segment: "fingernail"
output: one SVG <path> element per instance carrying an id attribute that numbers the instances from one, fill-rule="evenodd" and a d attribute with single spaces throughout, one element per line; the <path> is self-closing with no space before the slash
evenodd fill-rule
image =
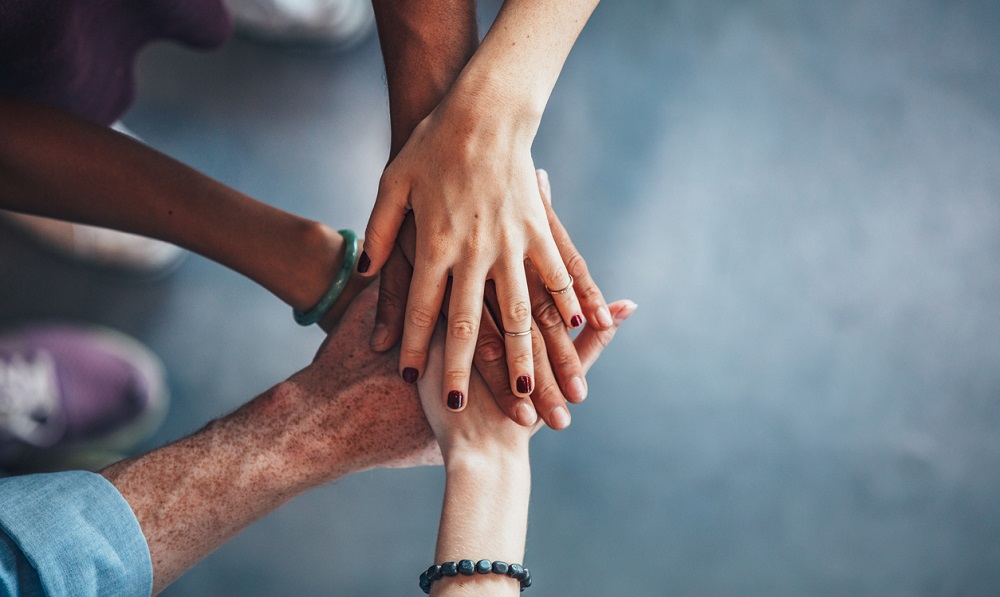
<path id="1" fill-rule="evenodd" d="M 389 332 L 388 333 L 388 328 L 385 324 L 376 324 L 370 339 L 370 346 L 375 347 L 380 347 L 387 341 Z"/>
<path id="2" fill-rule="evenodd" d="M 567 397 L 577 401 L 583 401 L 587 395 L 587 388 L 582 378 L 578 376 L 575 376 L 570 379 L 567 385 Z"/>
<path id="3" fill-rule="evenodd" d="M 366 273 L 370 266 L 370 258 L 364 250 L 358 260 L 357 267 L 357 271 L 362 274 Z"/>
<path id="4" fill-rule="evenodd" d="M 637 304 L 633 302 L 629 301 L 616 315 L 614 319 L 615 324 L 619 324 L 619 325 L 627 319 L 634 313 L 637 308 Z"/>
<path id="5" fill-rule="evenodd" d="M 528 376 L 519 376 L 516 381 L 516 385 L 518 393 L 525 394 L 530 394 L 532 387 L 532 379 Z"/>
<path id="6" fill-rule="evenodd" d="M 579 327 L 583 324 L 583 317 L 578 314 L 572 316 L 571 321 L 570 319 L 571 328 L 575 329 Z"/>
<path id="7" fill-rule="evenodd" d="M 464 403 L 464 396 L 462 392 L 455 390 L 449 392 L 447 400 L 447 404 L 449 408 L 453 410 L 457 410 L 461 409 Z"/>
<path id="8" fill-rule="evenodd" d="M 606 306 L 601 306 L 596 313 L 596 317 L 600 325 L 605 328 L 609 327 L 613 325 L 613 320 L 609 310 Z"/>
<path id="9" fill-rule="evenodd" d="M 570 416 L 568 411 L 564 406 L 560 406 L 552 410 L 550 418 L 552 428 L 558 430 L 564 429 L 570 425 Z"/>
<path id="10" fill-rule="evenodd" d="M 537 415 L 533 408 L 523 401 L 515 408 L 515 414 L 517 422 L 521 425 L 527 427 L 532 426 L 537 420 Z"/>
<path id="11" fill-rule="evenodd" d="M 402 377 L 404 381 L 410 384 L 416 383 L 419 376 L 419 373 L 417 369 L 410 367 L 406 367 L 402 372 Z"/>

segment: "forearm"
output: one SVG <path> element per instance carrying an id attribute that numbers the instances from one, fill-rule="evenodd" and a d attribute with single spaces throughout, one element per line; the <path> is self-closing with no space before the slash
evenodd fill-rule
<path id="1" fill-rule="evenodd" d="M 253 279 L 290 305 L 300 309 L 310 309 L 327 288 L 339 262 L 342 239 L 326 226 L 292 215 L 252 199 L 128 137 L 49 108 L 0 96 L 0 208 L 118 229 L 168 241 L 208 257 Z"/>
<path id="2" fill-rule="evenodd" d="M 373 0 L 380 40 L 386 71 L 392 133 L 390 159 L 398 153 L 418 123 L 438 105 L 475 51 L 479 42 L 474 0 Z"/>
<path id="3" fill-rule="evenodd" d="M 350 466 L 343 452 L 334 451 L 324 452 L 323 462 L 295 457 L 308 438 L 297 438 L 288 429 L 294 427 L 293 422 L 280 416 L 297 410 L 289 404 L 296 399 L 295 390 L 286 383 L 275 387 L 228 416 L 211 423 L 196 434 L 142 456 L 122 461 L 101 472 L 121 493 L 134 512 L 148 544 L 153 565 L 154 594 L 166 587 L 185 571 L 249 525 L 308 488 L 346 473 Z"/>
<path id="4" fill-rule="evenodd" d="M 467 559 L 523 563 L 530 491 L 530 467 L 526 442 L 523 447 L 514 450 L 502 449 L 493 454 L 456 450 L 446 463 L 447 481 L 434 563 Z M 493 574 L 477 575 L 471 577 L 459 576 L 442 579 L 432 585 L 432 595 L 517 595 L 520 589 L 516 580 Z"/>
<path id="5" fill-rule="evenodd" d="M 525 129 L 532 137 L 537 129 L 542 113 L 569 52 L 597 4 L 599 0 L 506 0 L 500 12 L 481 45 L 460 76 L 455 86 L 458 95 L 473 103 L 482 116 L 504 119 Z"/>

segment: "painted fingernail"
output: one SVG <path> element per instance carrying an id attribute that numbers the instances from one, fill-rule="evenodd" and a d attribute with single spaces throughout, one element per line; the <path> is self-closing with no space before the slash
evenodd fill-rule
<path id="1" fill-rule="evenodd" d="M 411 384 L 416 383 L 419 376 L 419 373 L 417 369 L 410 367 L 406 367 L 402 372 L 402 377 L 404 381 Z"/>
<path id="2" fill-rule="evenodd" d="M 537 419 L 537 415 L 534 409 L 530 405 L 523 401 L 515 408 L 515 414 L 517 422 L 521 425 L 527 427 L 534 425 Z"/>
<path id="3" fill-rule="evenodd" d="M 457 410 L 461 409 L 464 403 L 464 396 L 462 392 L 455 390 L 449 392 L 447 399 L 447 404 L 449 408 L 453 410 Z"/>
<path id="4" fill-rule="evenodd" d="M 364 250 L 358 260 L 357 267 L 357 271 L 362 274 L 366 273 L 370 266 L 370 258 Z"/>
<path id="5" fill-rule="evenodd" d="M 570 424 L 570 416 L 568 411 L 564 406 L 559 406 L 551 411 L 550 416 L 551 427 L 554 429 L 559 430 L 567 428 Z"/>
<path id="6" fill-rule="evenodd" d="M 387 341 L 389 332 L 386 325 L 381 323 L 376 325 L 370 338 L 370 346 L 375 347 L 380 347 Z M 404 372 L 404 378 L 405 376 L 405 370 Z"/>
<path id="7" fill-rule="evenodd" d="M 575 329 L 579 327 L 583 324 L 583 317 L 578 314 L 573 315 L 570 321 L 571 328 Z"/>
<path id="8" fill-rule="evenodd" d="M 614 324 L 609 309 L 605 306 L 601 306 L 596 313 L 596 317 L 600 325 L 605 328 L 609 327 Z"/>
<path id="9" fill-rule="evenodd" d="M 587 389 L 582 377 L 575 376 L 570 379 L 567 385 L 567 397 L 578 402 L 583 401 L 587 395 Z"/>
<path id="10" fill-rule="evenodd" d="M 516 385 L 518 393 L 525 394 L 529 394 L 532 389 L 532 379 L 528 376 L 519 376 L 516 381 Z"/>
<path id="11" fill-rule="evenodd" d="M 614 318 L 614 322 L 619 325 L 627 319 L 634 313 L 637 308 L 637 304 L 633 302 L 629 301 L 616 315 Z"/>

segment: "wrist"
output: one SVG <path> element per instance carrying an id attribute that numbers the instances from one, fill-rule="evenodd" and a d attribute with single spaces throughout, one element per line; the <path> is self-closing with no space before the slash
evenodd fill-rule
<path id="1" fill-rule="evenodd" d="M 446 488 L 438 539 L 435 551 L 435 562 L 456 561 L 465 558 L 483 558 L 508 562 L 522 562 L 524 554 L 530 487 L 530 466 L 526 453 L 522 457 L 487 457 L 485 452 L 464 452 L 446 459 Z"/>
<path id="2" fill-rule="evenodd" d="M 442 443 L 442 454 L 447 473 L 453 471 L 472 476 L 495 477 L 513 473 L 528 472 L 530 465 L 528 441 L 518 441 L 511 444 L 492 443 L 487 445 L 453 440 Z"/>
<path id="3" fill-rule="evenodd" d="M 495 138 L 497 143 L 507 146 L 511 144 L 530 148 L 540 123 L 545 103 L 533 100 L 532 95 L 502 73 L 478 69 L 471 62 L 449 92 L 442 104 L 449 113 L 449 122 L 458 123 L 454 130 L 478 139 Z"/>
<path id="4" fill-rule="evenodd" d="M 327 225 L 317 222 L 305 220 L 299 224 L 299 246 L 296 264 L 290 264 L 289 270 L 294 269 L 295 273 L 289 276 L 289 282 L 284 286 L 288 295 L 287 303 L 294 308 L 304 311 L 311 309 L 325 293 L 344 260 L 346 247 L 343 237 Z"/>

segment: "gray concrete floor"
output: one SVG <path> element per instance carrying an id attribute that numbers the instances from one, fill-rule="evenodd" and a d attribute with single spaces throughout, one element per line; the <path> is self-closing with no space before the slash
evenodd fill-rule
<path id="1" fill-rule="evenodd" d="M 577 45 L 553 95 L 535 146 L 535 161 L 551 172 L 558 210 L 609 298 L 632 297 L 641 307 L 590 376 L 590 399 L 575 410 L 570 431 L 540 433 L 533 446 L 534 485 L 527 561 L 536 574 L 537 595 L 1000 595 L 1000 34 L 1000 3 L 917 1 L 805 3 L 778 0 L 741 3 L 649 0 L 603 3 Z M 236 42 L 209 56 L 169 47 L 150 48 L 140 63 L 140 99 L 125 121 L 150 144 L 260 199 L 339 227 L 364 228 L 387 147 L 386 104 L 377 42 L 341 55 L 316 55 Z M 106 323 L 136 335 L 162 356 L 170 370 L 174 407 L 152 446 L 180 437 L 306 364 L 322 337 L 318 331 L 297 329 L 284 305 L 242 278 L 196 256 L 165 280 L 139 281 L 71 266 L 5 234 L 0 239 L 0 324 L 51 317 Z M 179 580 L 166 595 L 417 595 L 416 577 L 432 556 L 443 474 L 427 470 L 365 473 L 304 496 L 252 527 Z"/>

